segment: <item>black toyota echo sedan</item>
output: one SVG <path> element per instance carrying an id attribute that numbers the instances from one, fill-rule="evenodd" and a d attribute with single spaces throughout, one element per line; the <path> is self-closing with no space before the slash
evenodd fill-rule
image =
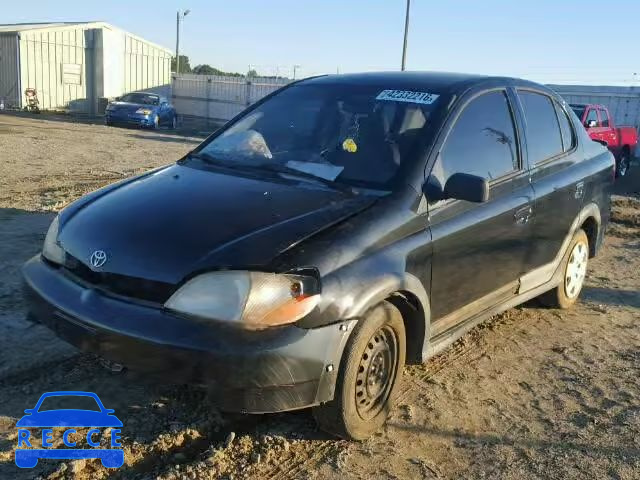
<path id="1" fill-rule="evenodd" d="M 397 72 L 323 76 L 292 83 L 248 108 L 179 161 L 91 193 L 68 206 L 52 222 L 41 254 L 27 262 L 23 268 L 31 315 L 72 344 L 110 360 L 172 382 L 206 385 L 222 409 L 258 413 L 311 407 L 321 427 L 344 438 L 364 439 L 385 422 L 399 389 L 404 363 L 424 362 L 486 318 L 537 296 L 548 305 L 566 309 L 576 302 L 586 274 L 588 259 L 598 253 L 609 217 L 614 161 L 607 149 L 591 140 L 567 104 L 549 88 L 522 80 L 454 74 Z"/>

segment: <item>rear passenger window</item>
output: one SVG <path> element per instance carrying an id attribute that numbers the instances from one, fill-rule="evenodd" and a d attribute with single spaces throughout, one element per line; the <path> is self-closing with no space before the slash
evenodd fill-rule
<path id="1" fill-rule="evenodd" d="M 600 123 L 601 127 L 609 127 L 609 117 L 607 111 L 603 110 L 600 110 L 600 117 L 601 121 Z"/>
<path id="2" fill-rule="evenodd" d="M 465 107 L 448 136 L 438 161 L 431 172 L 443 186 L 451 175 L 457 173 L 473 174 L 491 180 L 501 177 L 519 168 L 515 132 L 510 107 L 504 91 L 497 91 L 484 94 L 474 99 Z"/>
<path id="3" fill-rule="evenodd" d="M 528 153 L 530 164 L 536 164 L 563 152 L 563 146 L 559 122 L 551 98 L 545 95 L 527 91 L 519 91 L 518 94 L 522 104 L 526 122 L 526 140 Z"/>
<path id="4" fill-rule="evenodd" d="M 576 143 L 575 134 L 573 129 L 569 118 L 565 110 L 558 103 L 554 102 L 556 109 L 560 126 L 562 137 L 563 147 L 563 151 L 566 152 L 574 148 Z"/>

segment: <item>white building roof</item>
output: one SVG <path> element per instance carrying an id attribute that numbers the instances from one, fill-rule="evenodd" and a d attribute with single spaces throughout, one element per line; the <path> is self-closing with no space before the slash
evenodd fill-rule
<path id="1" fill-rule="evenodd" d="M 58 30 L 73 27 L 89 29 L 102 28 L 124 31 L 106 22 L 96 21 L 90 22 L 64 22 L 42 23 L 28 23 L 6 24 L 0 24 L 0 34 L 7 33 L 18 33 L 26 31 L 47 29 L 48 30 Z M 168 48 L 158 45 L 143 38 L 129 32 L 124 32 L 128 35 L 141 41 L 172 54 L 172 50 Z"/>

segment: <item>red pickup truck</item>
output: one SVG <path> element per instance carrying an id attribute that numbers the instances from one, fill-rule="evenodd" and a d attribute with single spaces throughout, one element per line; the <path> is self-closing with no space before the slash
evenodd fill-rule
<path id="1" fill-rule="evenodd" d="M 608 147 L 614 155 L 616 160 L 616 176 L 621 177 L 626 175 L 630 167 L 630 161 L 638 140 L 638 136 L 636 128 L 632 126 L 624 126 L 616 127 L 612 119 L 606 106 L 597 104 L 570 104 L 570 106 L 584 125 L 590 137 L 595 140 L 606 143 Z"/>

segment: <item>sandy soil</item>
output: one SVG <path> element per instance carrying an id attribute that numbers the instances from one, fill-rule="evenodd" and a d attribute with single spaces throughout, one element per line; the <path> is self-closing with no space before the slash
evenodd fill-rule
<path id="1" fill-rule="evenodd" d="M 585 478 L 640 479 L 640 176 L 640 167 L 618 187 L 612 223 L 603 253 L 590 263 L 589 276 L 580 304 L 568 312 L 546 309 L 530 304 L 506 312 L 472 331 L 445 353 L 420 366 L 407 367 L 400 402 L 385 430 L 363 443 L 337 441 L 316 430 L 309 412 L 256 416 L 222 414 L 209 404 L 206 394 L 191 387 L 150 385 L 132 373 L 112 374 L 95 359 L 59 341 L 44 328 L 27 323 L 20 293 L 19 265 L 39 250 L 52 213 L 77 196 L 127 175 L 173 161 L 191 148 L 197 140 L 177 135 L 72 123 L 59 118 L 30 118 L 1 115 L 0 120 L 0 414 L 0 478 L 94 479 L 109 478 L 143 479 L 248 478 L 354 479 L 365 478 L 459 478 L 550 479 Z M 62 389 L 95 391 L 122 421 L 126 465 L 116 471 L 102 468 L 98 461 L 41 461 L 34 470 L 18 470 L 12 460 L 17 441 L 15 423 L 43 392 Z"/>

